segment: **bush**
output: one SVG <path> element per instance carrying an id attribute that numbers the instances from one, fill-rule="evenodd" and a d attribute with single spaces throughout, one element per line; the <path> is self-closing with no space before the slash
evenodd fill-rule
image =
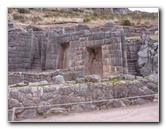
<path id="1" fill-rule="evenodd" d="M 13 14 L 13 16 L 14 20 L 23 21 L 24 20 L 24 16 L 16 14 Z"/>
<path id="2" fill-rule="evenodd" d="M 29 9 L 27 8 L 28 9 L 24 8 L 18 8 L 18 12 L 23 14 L 24 13 L 29 13 Z"/>
<path id="3" fill-rule="evenodd" d="M 31 21 L 35 24 L 36 24 L 41 21 L 42 21 L 42 18 L 39 16 L 35 16 L 31 18 Z"/>
<path id="4" fill-rule="evenodd" d="M 132 25 L 131 24 L 130 20 L 127 19 L 123 21 L 123 25 L 128 26 Z"/>
<path id="5" fill-rule="evenodd" d="M 85 17 L 83 20 L 83 22 L 90 22 L 92 20 L 88 17 Z"/>

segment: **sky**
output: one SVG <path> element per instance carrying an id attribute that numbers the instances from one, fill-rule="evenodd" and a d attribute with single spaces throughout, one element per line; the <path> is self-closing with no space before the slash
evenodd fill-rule
<path id="1" fill-rule="evenodd" d="M 129 8 L 130 10 L 135 11 L 136 10 L 148 12 L 158 12 L 158 8 Z"/>

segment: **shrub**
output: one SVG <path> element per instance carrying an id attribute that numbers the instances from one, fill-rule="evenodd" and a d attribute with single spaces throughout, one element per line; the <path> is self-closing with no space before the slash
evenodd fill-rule
<path id="1" fill-rule="evenodd" d="M 37 22 L 42 21 L 42 18 L 38 16 L 33 16 L 35 17 L 31 17 L 33 18 L 31 19 L 34 24 L 39 23 Z"/>
<path id="2" fill-rule="evenodd" d="M 83 22 L 90 22 L 91 20 L 91 18 L 87 17 L 86 16 L 83 20 Z"/>
<path id="3" fill-rule="evenodd" d="M 124 22 L 122 24 L 126 26 L 132 25 L 131 24 L 130 20 L 127 19 L 122 21 Z"/>
<path id="4" fill-rule="evenodd" d="M 18 14 L 13 14 L 13 19 L 21 22 L 26 22 L 26 17 L 23 16 Z"/>
<path id="5" fill-rule="evenodd" d="M 21 13 L 29 13 L 29 9 L 27 8 L 18 8 L 18 12 Z"/>

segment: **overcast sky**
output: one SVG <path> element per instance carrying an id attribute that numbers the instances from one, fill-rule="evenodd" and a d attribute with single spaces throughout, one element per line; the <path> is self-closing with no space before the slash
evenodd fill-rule
<path id="1" fill-rule="evenodd" d="M 136 10 L 148 12 L 158 12 L 158 8 L 129 8 L 130 10 L 135 11 Z"/>

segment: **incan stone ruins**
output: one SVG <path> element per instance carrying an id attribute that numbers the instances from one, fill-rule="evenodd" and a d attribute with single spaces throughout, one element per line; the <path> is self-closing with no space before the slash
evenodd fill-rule
<path id="1" fill-rule="evenodd" d="M 99 110 L 109 108 L 113 108 L 138 104 L 143 104 L 152 101 L 157 101 L 158 97 L 158 66 L 159 44 L 151 39 L 150 35 L 154 34 L 158 36 L 158 26 L 150 28 L 143 27 L 121 26 L 117 25 L 112 22 L 106 22 L 100 26 L 93 27 L 83 24 L 68 26 L 62 26 L 46 28 L 42 28 L 36 25 L 29 25 L 23 30 L 16 26 L 13 20 L 9 19 L 8 23 L 8 97 L 9 121 L 26 119 L 30 119 L 39 115 L 43 115 L 44 116 L 61 113 L 76 112 L 94 110 Z M 140 40 L 127 40 L 127 38 L 132 36 L 141 36 Z M 136 96 L 142 96 L 144 95 L 148 97 L 139 97 L 133 98 Z M 106 101 L 96 102 L 99 100 L 104 100 Z M 78 102 L 88 102 L 86 104 Z"/>

